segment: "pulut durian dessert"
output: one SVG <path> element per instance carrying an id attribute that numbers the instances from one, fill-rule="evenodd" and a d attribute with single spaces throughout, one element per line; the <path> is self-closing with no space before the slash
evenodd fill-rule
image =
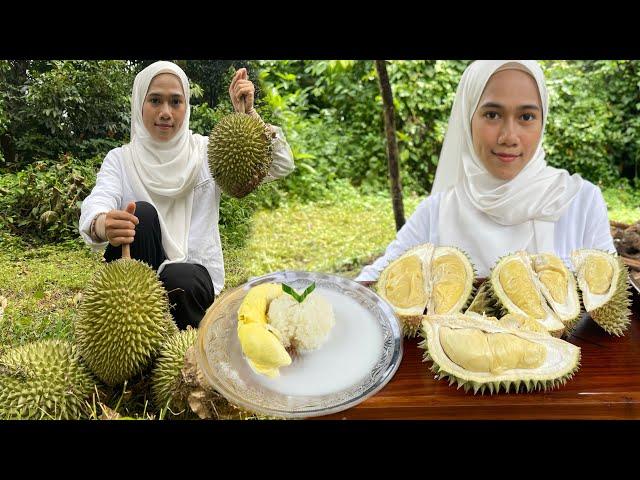
<path id="1" fill-rule="evenodd" d="M 265 124 L 260 120 L 242 112 L 236 112 L 222 118 L 213 128 L 209 136 L 208 153 L 208 161 L 212 176 L 223 192 L 238 198 L 244 197 L 258 186 L 267 174 L 272 162 L 271 146 L 272 136 Z"/>
<path id="2" fill-rule="evenodd" d="M 481 287 L 465 313 L 472 312 L 503 318 L 507 313 L 529 317 L 539 323 L 554 336 L 559 337 L 573 328 L 580 317 L 581 307 L 574 275 L 557 256 L 548 253 L 532 254 L 522 251 L 502 257 L 496 262 L 487 280 Z"/>
<path id="3" fill-rule="evenodd" d="M 382 272 L 375 287 L 378 294 L 393 307 L 402 324 L 404 336 L 414 337 L 419 330 L 423 314 L 446 314 L 460 312 L 472 297 L 475 270 L 467 255 L 456 247 L 435 247 L 431 242 L 416 246 L 389 263 Z"/>
<path id="4" fill-rule="evenodd" d="M 293 354 L 303 354 L 320 348 L 328 340 L 329 335 L 335 324 L 335 318 L 332 306 L 326 299 L 316 291 L 314 282 L 301 295 L 285 284 L 267 283 L 250 288 L 239 308 L 237 333 L 245 359 L 255 372 L 273 378 L 280 375 L 280 368 L 291 365 Z"/>
<path id="5" fill-rule="evenodd" d="M 74 326 L 76 339 L 80 354 L 89 368 L 101 381 L 110 386 L 114 386 L 130 379 L 148 367 L 166 339 L 178 330 L 170 314 L 167 294 L 155 271 L 148 265 L 143 262 L 129 258 L 129 248 L 123 248 L 123 258 L 110 262 L 98 271 L 86 287 L 79 311 L 79 316 Z"/>
<path id="6" fill-rule="evenodd" d="M 421 333 L 424 339 L 418 345 L 425 350 L 424 361 L 432 361 L 430 369 L 435 373 L 436 379 L 448 379 L 450 385 L 455 384 L 466 391 L 497 393 L 502 390 L 514 392 L 551 389 L 565 384 L 579 369 L 581 349 L 544 331 L 540 332 L 537 324 L 530 324 L 527 317 L 513 316 L 499 320 L 472 313 L 468 314 L 431 315 L 423 317 Z"/>
<path id="7" fill-rule="evenodd" d="M 571 256 L 575 269 L 584 307 L 594 321 L 608 333 L 618 336 L 624 335 L 630 323 L 630 314 L 631 294 L 628 270 L 621 257 L 604 251 L 593 249 L 580 249 L 573 252 Z"/>

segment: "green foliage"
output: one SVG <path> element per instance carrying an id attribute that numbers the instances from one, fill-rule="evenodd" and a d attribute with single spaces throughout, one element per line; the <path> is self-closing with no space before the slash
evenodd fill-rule
<path id="1" fill-rule="evenodd" d="M 38 159 L 56 158 L 65 153 L 81 158 L 88 158 L 98 154 L 104 155 L 109 150 L 126 141 L 129 133 L 130 99 L 133 71 L 131 63 L 124 61 L 39 61 L 22 60 L 0 62 L 3 66 L 0 70 L 0 96 L 4 104 L 4 133 L 0 139 L 6 167 L 16 171 Z"/>
<path id="2" fill-rule="evenodd" d="M 33 243 L 46 242 L 57 242 L 78 238 L 78 224 L 82 200 L 90 193 L 95 183 L 96 172 L 102 160 L 101 156 L 82 162 L 68 155 L 63 155 L 56 161 L 37 161 L 15 174 L 0 175 L 0 231 L 5 229 L 11 233 Z"/>

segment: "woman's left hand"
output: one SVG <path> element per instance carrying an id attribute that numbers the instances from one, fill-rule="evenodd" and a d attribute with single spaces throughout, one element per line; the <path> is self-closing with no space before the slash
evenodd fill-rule
<path id="1" fill-rule="evenodd" d="M 244 109 L 244 113 L 251 115 L 254 110 L 254 98 L 255 88 L 252 82 L 248 78 L 247 68 L 241 68 L 236 71 L 229 88 L 229 93 L 231 101 L 236 112 L 242 112 L 242 97 L 244 96 L 244 100 L 245 104 Z"/>

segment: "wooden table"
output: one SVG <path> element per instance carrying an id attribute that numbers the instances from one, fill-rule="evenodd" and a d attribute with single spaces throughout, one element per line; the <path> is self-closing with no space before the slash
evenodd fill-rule
<path id="1" fill-rule="evenodd" d="M 400 367 L 389 383 L 377 394 L 353 408 L 319 419 L 573 419 L 640 419 L 640 298 L 634 289 L 631 325 L 623 337 L 610 336 L 588 316 L 583 316 L 573 333 L 567 340 L 581 348 L 581 366 L 576 375 L 563 386 L 544 392 L 475 395 L 457 389 L 444 380 L 435 380 L 429 368 L 430 362 L 422 363 L 423 350 L 417 347 L 418 339 L 405 339 L 403 357 Z"/>

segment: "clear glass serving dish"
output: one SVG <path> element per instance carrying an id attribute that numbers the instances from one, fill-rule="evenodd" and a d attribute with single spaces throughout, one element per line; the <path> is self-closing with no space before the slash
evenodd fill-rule
<path id="1" fill-rule="evenodd" d="M 222 295 L 208 310 L 200 325 L 196 349 L 198 364 L 209 384 L 233 404 L 245 410 L 270 417 L 285 418 L 301 418 L 332 414 L 352 407 L 374 395 L 389 382 L 397 370 L 402 358 L 402 330 L 391 306 L 369 289 L 347 278 L 323 273 L 296 271 L 281 271 L 256 278 Z M 273 379 L 258 374 L 251 369 L 243 356 L 237 334 L 237 310 L 247 293 L 253 286 L 268 282 L 285 283 L 300 292 L 314 281 L 317 291 L 332 304 L 335 317 L 335 324 L 326 342 L 317 350 L 293 356 L 291 365 L 280 368 L 280 376 Z"/>

